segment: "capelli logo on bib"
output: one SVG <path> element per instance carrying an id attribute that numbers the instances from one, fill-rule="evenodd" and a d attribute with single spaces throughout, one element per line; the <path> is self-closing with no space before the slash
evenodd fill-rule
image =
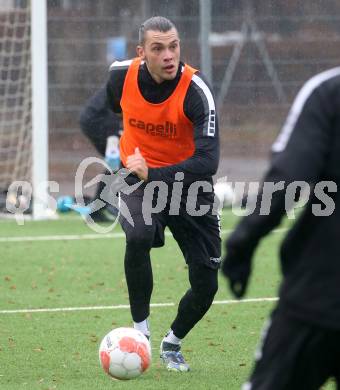
<path id="1" fill-rule="evenodd" d="M 145 122 L 141 120 L 138 120 L 134 118 L 130 118 L 129 120 L 129 124 L 131 127 L 135 127 L 139 129 L 143 130 L 148 134 L 152 136 L 157 136 L 172 139 L 176 138 L 177 134 L 177 129 L 175 124 L 171 122 L 167 121 L 165 123 L 161 124 L 157 124 L 149 122 Z"/>

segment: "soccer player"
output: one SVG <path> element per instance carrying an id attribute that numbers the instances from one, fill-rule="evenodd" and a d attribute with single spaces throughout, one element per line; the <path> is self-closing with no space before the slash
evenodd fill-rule
<path id="1" fill-rule="evenodd" d="M 148 320 L 150 312 L 150 302 L 153 286 L 153 278 L 150 257 L 151 248 L 164 246 L 164 228 L 169 227 L 183 254 L 188 267 L 190 287 L 180 301 L 177 314 L 161 344 L 161 358 L 168 370 L 185 372 L 190 369 L 181 352 L 181 341 L 210 308 L 218 287 L 217 274 L 221 259 L 219 226 L 218 219 L 212 210 L 213 200 L 212 175 L 216 174 L 219 158 L 219 140 L 214 98 L 210 89 L 200 72 L 180 61 L 180 41 L 177 29 L 172 22 L 163 17 L 157 16 L 144 21 L 139 30 L 138 58 L 113 63 L 107 85 L 108 103 L 114 112 L 123 114 L 123 134 L 120 142 L 121 164 L 131 172 L 126 181 L 130 186 L 141 181 L 142 185 L 129 195 L 121 193 L 121 198 L 127 206 L 133 218 L 134 226 L 122 217 L 121 225 L 126 235 L 125 272 L 134 327 L 142 331 L 145 335 L 150 336 Z M 168 189 L 169 197 L 163 210 L 152 214 L 152 224 L 147 223 L 143 214 L 144 188 L 154 181 L 165 183 Z M 199 196 L 189 204 L 187 198 L 196 182 Z M 188 209 L 200 210 L 203 206 L 211 209 L 208 213 L 194 216 Z M 183 190 L 180 197 L 170 197 L 172 190 L 182 186 Z M 168 274 L 176 274 L 174 267 L 169 263 Z M 173 209 L 178 200 L 178 211 Z"/>
<path id="2" fill-rule="evenodd" d="M 81 112 L 79 121 L 82 132 L 91 142 L 102 157 L 105 158 L 108 143 L 113 136 L 118 139 L 121 135 L 122 127 L 121 119 L 107 106 L 107 99 L 106 86 L 104 85 L 87 101 Z M 94 222 L 103 222 L 110 221 L 110 219 L 115 218 L 118 212 L 116 208 L 109 204 L 107 202 L 105 207 L 89 214 Z M 98 183 L 93 200 L 99 199 L 105 183 L 102 181 Z M 119 167 L 119 163 L 118 166 L 110 167 L 116 171 Z M 103 173 L 110 175 L 110 171 L 106 171 Z"/>
<path id="3" fill-rule="evenodd" d="M 319 389 L 328 378 L 335 377 L 339 389 L 340 383 L 340 235 L 340 109 L 340 66 L 316 75 L 305 84 L 295 99 L 283 128 L 272 148 L 273 154 L 270 168 L 264 178 L 264 183 L 274 183 L 276 187 L 268 213 L 261 213 L 261 203 L 259 199 L 254 214 L 244 217 L 226 242 L 227 255 L 223 261 L 222 270 L 234 295 L 239 299 L 244 295 L 251 271 L 251 260 L 259 241 L 275 227 L 295 200 L 293 188 L 301 185 L 312 194 L 305 199 L 306 203 L 302 213 L 283 241 L 280 252 L 283 280 L 280 287 L 278 304 L 272 314 L 256 357 L 255 366 L 248 383 L 242 387 L 247 390 L 302 390 Z"/>

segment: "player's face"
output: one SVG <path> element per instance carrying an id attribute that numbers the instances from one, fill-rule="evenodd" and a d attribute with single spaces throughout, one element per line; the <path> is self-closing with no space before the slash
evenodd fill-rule
<path id="1" fill-rule="evenodd" d="M 143 46 L 137 46 L 137 54 L 144 60 L 151 75 L 156 82 L 160 83 L 166 80 L 171 80 L 175 78 L 178 70 L 180 54 L 180 42 L 177 30 L 173 28 L 167 32 L 163 32 L 150 30 L 145 33 L 145 42 Z"/>

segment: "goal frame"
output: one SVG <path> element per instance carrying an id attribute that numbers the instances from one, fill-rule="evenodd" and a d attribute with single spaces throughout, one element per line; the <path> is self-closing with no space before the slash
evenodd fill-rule
<path id="1" fill-rule="evenodd" d="M 32 71 L 31 75 L 32 105 L 32 172 L 31 178 L 33 191 L 32 196 L 33 219 L 36 220 L 47 218 L 48 198 L 48 70 L 47 47 L 47 0 L 30 0 L 31 12 L 31 61 Z"/>

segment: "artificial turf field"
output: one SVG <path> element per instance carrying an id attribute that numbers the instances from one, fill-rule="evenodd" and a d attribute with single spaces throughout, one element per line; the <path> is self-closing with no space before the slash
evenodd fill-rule
<path id="1" fill-rule="evenodd" d="M 265 239 L 256 252 L 254 271 L 245 302 L 233 301 L 224 280 L 220 278 L 220 287 L 215 299 L 215 303 L 201 322 L 192 330 L 183 343 L 182 350 L 191 367 L 191 372 L 181 374 L 168 372 L 159 364 L 158 351 L 160 341 L 175 316 L 178 301 L 188 287 L 187 269 L 173 237 L 167 236 L 165 248 L 155 249 L 151 253 L 154 276 L 153 306 L 151 312 L 152 347 L 153 355 L 151 368 L 138 379 L 130 381 L 113 381 L 103 373 L 98 360 L 98 348 L 101 338 L 112 328 L 131 325 L 127 291 L 123 270 L 123 258 L 125 243 L 120 227 L 116 226 L 109 237 L 95 234 L 79 219 L 72 215 L 54 221 L 28 222 L 19 227 L 13 220 L 0 222 L 0 389 L 87 390 L 100 389 L 179 389 L 223 389 L 230 390 L 239 389 L 250 371 L 255 350 L 263 323 L 275 302 L 262 299 L 276 297 L 280 274 L 277 257 L 278 245 L 283 238 L 287 222 Z M 238 219 L 228 210 L 223 213 L 222 223 L 223 239 L 227 236 Z M 323 388 L 329 390 L 335 388 L 331 382 Z M 38 312 L 33 309 L 49 309 Z M 260 298 L 257 302 L 251 298 Z"/>

